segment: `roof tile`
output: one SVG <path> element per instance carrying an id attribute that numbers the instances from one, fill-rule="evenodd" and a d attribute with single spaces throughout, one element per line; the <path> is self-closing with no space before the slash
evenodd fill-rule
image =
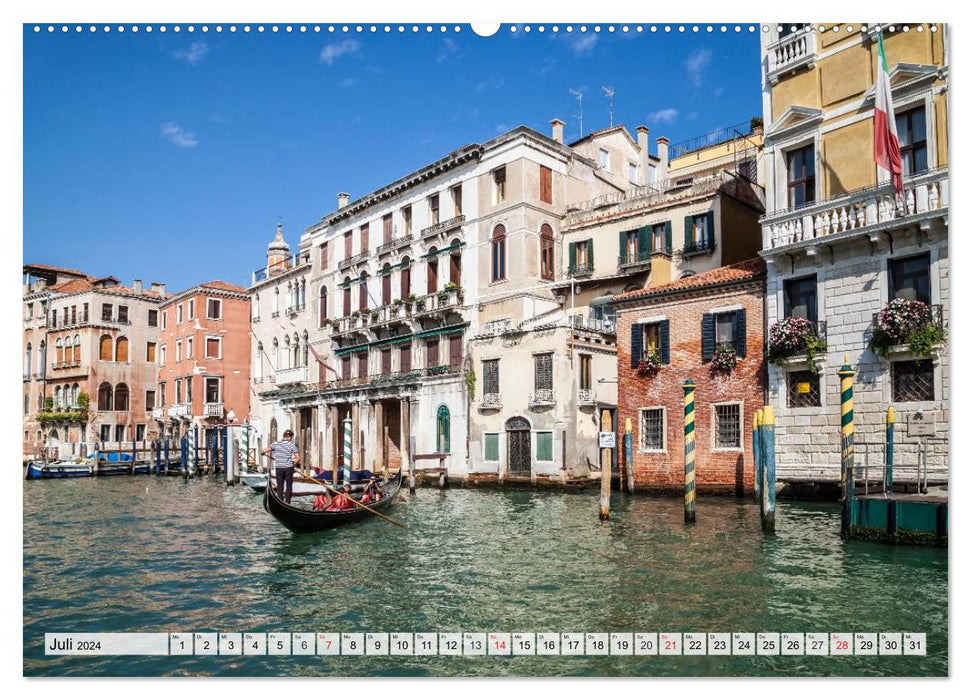
<path id="1" fill-rule="evenodd" d="M 632 300 L 664 294 L 695 290 L 758 279 L 764 277 L 766 273 L 766 266 L 763 258 L 757 257 L 737 263 L 720 267 L 663 284 L 629 292 L 612 297 L 615 302 Z"/>

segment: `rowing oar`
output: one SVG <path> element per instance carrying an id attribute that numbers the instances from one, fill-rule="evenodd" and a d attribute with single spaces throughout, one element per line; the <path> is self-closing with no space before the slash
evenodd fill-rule
<path id="1" fill-rule="evenodd" d="M 342 495 L 353 503 L 374 514 L 399 527 L 405 527 L 404 525 L 358 501 L 346 494 L 340 494 Z M 335 493 L 341 493 L 329 485 L 325 482 L 319 481 L 310 476 L 309 472 L 300 471 L 301 475 L 313 482 L 326 488 Z"/>

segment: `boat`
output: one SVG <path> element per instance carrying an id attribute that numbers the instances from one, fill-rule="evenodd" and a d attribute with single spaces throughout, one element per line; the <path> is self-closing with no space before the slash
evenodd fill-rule
<path id="1" fill-rule="evenodd" d="M 30 461 L 27 466 L 26 479 L 30 480 L 43 479 L 92 477 L 91 465 L 75 462 L 54 462 L 46 464 Z"/>
<path id="2" fill-rule="evenodd" d="M 309 479 L 295 472 L 293 480 L 294 496 L 301 495 L 314 495 L 324 492 L 326 488 L 316 482 L 322 481 L 332 485 L 332 475 L 330 471 L 326 471 Z M 248 473 L 244 472 L 240 476 L 241 482 L 258 492 L 263 492 L 267 486 L 267 473 Z M 372 475 L 371 471 L 351 471 L 351 486 L 352 492 L 363 491 L 364 487 Z M 338 485 L 342 484 L 343 470 L 338 471 Z"/>
<path id="3" fill-rule="evenodd" d="M 315 511 L 281 501 L 273 489 L 264 489 L 264 508 L 283 525 L 295 533 L 302 533 L 322 531 L 368 518 L 374 514 L 367 509 L 359 506 L 352 509 L 337 511 Z M 383 484 L 384 499 L 373 504 L 368 504 L 371 510 L 380 512 L 390 507 L 398 494 L 401 486 L 401 474 L 400 472 Z"/>

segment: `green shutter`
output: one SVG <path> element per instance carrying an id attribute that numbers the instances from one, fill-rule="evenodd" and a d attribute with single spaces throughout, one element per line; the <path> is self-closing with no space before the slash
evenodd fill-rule
<path id="1" fill-rule="evenodd" d="M 665 222 L 665 248 L 666 252 L 670 253 L 672 248 L 672 232 L 671 221 L 669 220 Z"/>
<path id="2" fill-rule="evenodd" d="M 536 432 L 536 457 L 537 461 L 553 461 L 553 432 Z"/>
<path id="3" fill-rule="evenodd" d="M 570 270 L 575 272 L 576 268 L 576 242 L 570 242 L 569 245 L 569 266 Z"/>
<path id="4" fill-rule="evenodd" d="M 588 261 L 588 271 L 592 271 L 595 265 L 594 262 L 594 251 L 593 238 L 587 239 Z"/>
<path id="5" fill-rule="evenodd" d="M 684 216 L 684 242 L 685 248 L 689 248 L 693 242 L 692 228 L 693 226 L 693 216 Z"/>
<path id="6" fill-rule="evenodd" d="M 627 248 L 626 244 L 628 231 L 619 231 L 619 259 L 627 263 Z"/>
<path id="7" fill-rule="evenodd" d="M 640 256 L 646 256 L 651 249 L 652 245 L 651 227 L 648 225 L 638 228 L 638 251 Z"/>
<path id="8" fill-rule="evenodd" d="M 709 247 L 713 247 L 715 239 L 714 222 L 714 210 L 707 212 L 707 240 Z"/>
<path id="9" fill-rule="evenodd" d="M 485 461 L 499 461 L 499 438 L 498 434 L 484 434 L 484 457 Z"/>

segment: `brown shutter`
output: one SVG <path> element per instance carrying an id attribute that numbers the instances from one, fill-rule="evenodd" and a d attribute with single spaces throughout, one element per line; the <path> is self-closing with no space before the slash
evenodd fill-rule
<path id="1" fill-rule="evenodd" d="M 400 365 L 399 370 L 402 372 L 407 372 L 411 370 L 411 347 L 408 343 L 401 346 L 400 353 Z"/>
<path id="2" fill-rule="evenodd" d="M 551 169 L 545 166 L 540 166 L 540 198 L 542 202 L 552 204 L 552 173 Z"/>
<path id="3" fill-rule="evenodd" d="M 462 336 L 460 335 L 454 335 L 449 337 L 449 365 L 453 368 L 458 368 L 462 362 Z"/>
<path id="4" fill-rule="evenodd" d="M 392 239 L 392 214 L 388 214 L 383 217 L 383 243 L 388 244 Z"/>
<path id="5" fill-rule="evenodd" d="M 366 253 L 369 249 L 369 224 L 363 224 L 360 229 L 361 244 L 360 251 L 362 253 Z"/>

